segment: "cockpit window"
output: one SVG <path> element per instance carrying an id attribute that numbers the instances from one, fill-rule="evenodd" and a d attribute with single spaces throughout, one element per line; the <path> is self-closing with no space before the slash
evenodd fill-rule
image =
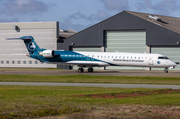
<path id="1" fill-rule="evenodd" d="M 170 59 L 167 57 L 158 57 L 158 59 Z"/>

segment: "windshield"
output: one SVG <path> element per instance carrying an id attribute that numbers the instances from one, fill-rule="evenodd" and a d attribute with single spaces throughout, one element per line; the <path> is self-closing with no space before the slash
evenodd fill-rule
<path id="1" fill-rule="evenodd" d="M 167 57 L 158 57 L 158 59 L 170 59 Z"/>

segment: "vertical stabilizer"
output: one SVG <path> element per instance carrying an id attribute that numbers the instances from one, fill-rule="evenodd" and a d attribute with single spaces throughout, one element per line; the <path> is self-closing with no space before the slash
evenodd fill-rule
<path id="1" fill-rule="evenodd" d="M 16 38 L 7 38 L 7 40 L 12 40 L 19 39 L 23 40 L 29 53 L 32 54 L 38 54 L 41 50 L 34 40 L 35 39 L 31 36 L 22 36 L 24 37 Z"/>
<path id="2" fill-rule="evenodd" d="M 37 51 L 41 51 L 41 50 L 34 40 L 35 39 L 31 36 L 24 36 L 19 39 L 25 40 L 24 41 L 24 42 L 26 46 L 26 47 L 30 54 L 37 53 L 39 52 Z"/>

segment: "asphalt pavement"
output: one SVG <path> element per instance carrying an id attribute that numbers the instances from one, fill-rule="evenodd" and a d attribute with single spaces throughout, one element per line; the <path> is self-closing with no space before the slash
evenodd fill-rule
<path id="1" fill-rule="evenodd" d="M 77 70 L 53 70 L 47 69 L 49 70 L 43 69 L 39 69 L 21 68 L 0 68 L 0 76 L 1 74 L 12 75 L 99 75 L 118 76 L 141 76 L 166 77 L 180 77 L 180 71 L 172 70 L 170 70 L 168 74 L 167 74 L 160 70 L 147 71 L 145 70 L 95 70 L 94 72 L 90 73 L 85 70 L 85 72 L 83 73 L 78 73 Z M 67 86 L 86 87 L 108 87 L 127 88 L 159 88 L 180 89 L 180 85 L 164 85 L 146 84 L 111 84 L 103 83 L 105 84 L 95 83 L 55 83 L 37 82 L 0 82 L 0 85 L 16 85 L 35 86 Z"/>
<path id="2" fill-rule="evenodd" d="M 96 70 L 95 68 L 94 72 L 87 72 L 87 69 L 82 73 L 77 72 L 77 70 L 50 70 L 38 69 L 16 68 L 0 68 L 0 74 L 15 75 L 100 75 L 117 76 L 145 76 L 162 77 L 180 77 L 180 71 L 174 70 L 169 70 L 169 73 L 165 74 L 163 70 L 155 70 L 151 71 L 141 70 Z"/>
<path id="3" fill-rule="evenodd" d="M 98 83 L 53 83 L 37 82 L 0 82 L 0 85 L 12 85 L 27 86 L 65 86 L 80 87 L 106 87 L 111 88 L 109 87 L 118 88 L 151 88 L 164 89 L 168 88 L 166 89 L 180 89 L 180 85 L 163 85 L 147 84 L 114 84 Z"/>

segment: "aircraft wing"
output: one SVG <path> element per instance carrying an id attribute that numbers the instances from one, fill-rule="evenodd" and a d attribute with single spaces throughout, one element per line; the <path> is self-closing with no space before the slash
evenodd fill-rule
<path id="1" fill-rule="evenodd" d="M 70 65 L 74 66 L 75 65 L 81 67 L 87 67 L 100 66 L 98 67 L 105 66 L 109 66 L 109 64 L 104 62 L 92 61 L 71 61 L 67 62 L 61 62 L 63 63 L 59 62 L 57 63 L 60 64 Z"/>

